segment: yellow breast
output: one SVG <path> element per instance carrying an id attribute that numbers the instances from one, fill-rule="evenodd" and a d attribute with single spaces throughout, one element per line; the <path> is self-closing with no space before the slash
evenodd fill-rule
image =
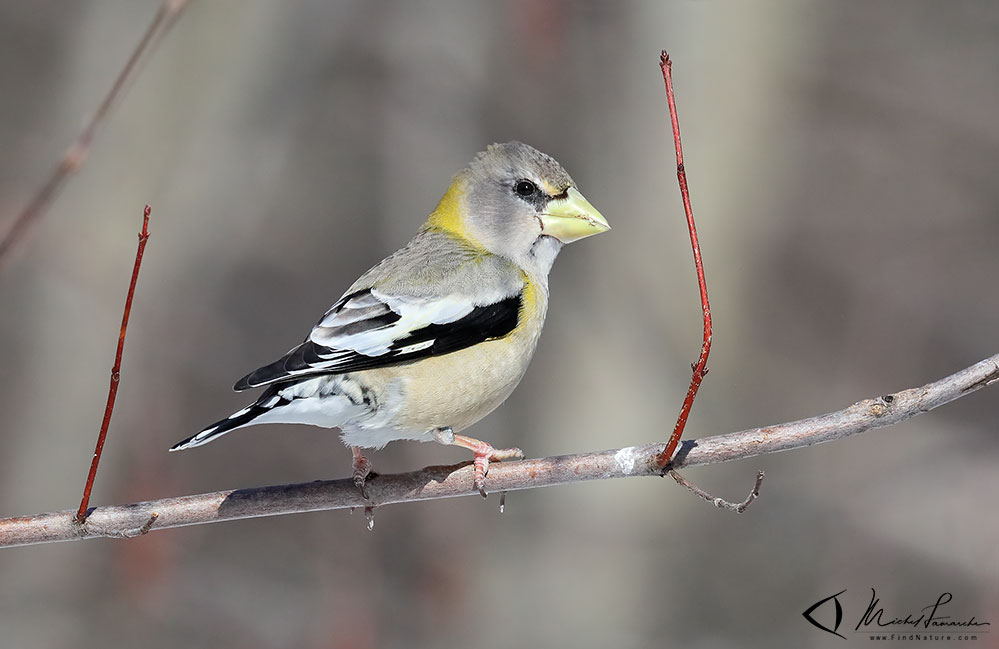
<path id="1" fill-rule="evenodd" d="M 380 413 L 367 422 L 358 422 L 363 427 L 388 427 L 418 435 L 436 428 L 449 426 L 456 432 L 465 429 L 489 414 L 510 395 L 521 379 L 535 350 L 547 310 L 548 293 L 526 278 L 518 326 L 505 337 L 480 343 L 459 351 L 424 359 L 408 364 L 359 372 L 353 375 L 365 383 L 377 396 Z"/>

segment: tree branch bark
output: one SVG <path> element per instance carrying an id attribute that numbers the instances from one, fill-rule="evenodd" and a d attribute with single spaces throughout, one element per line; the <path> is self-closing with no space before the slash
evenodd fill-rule
<path id="1" fill-rule="evenodd" d="M 376 507 L 390 504 L 479 494 L 474 487 L 472 469 L 468 462 L 449 466 L 433 466 L 409 473 L 376 476 L 367 483 L 370 501 L 362 500 L 351 479 L 222 491 L 122 505 L 93 508 L 84 524 L 74 522 L 75 510 L 4 519 L 0 519 L 0 547 L 4 547 L 99 537 L 126 538 L 168 528 L 247 518 L 332 509 Z M 802 420 L 683 442 L 671 465 L 676 469 L 724 462 L 813 445 L 900 422 L 950 402 L 999 381 L 999 353 L 934 383 L 862 401 L 839 411 Z M 596 452 L 491 464 L 487 486 L 494 492 L 519 490 L 591 480 L 663 475 L 655 460 L 665 444 L 659 443 Z"/>

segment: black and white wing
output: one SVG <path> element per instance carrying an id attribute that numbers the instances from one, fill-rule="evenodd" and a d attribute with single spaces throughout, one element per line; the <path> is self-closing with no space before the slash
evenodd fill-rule
<path id="1" fill-rule="evenodd" d="M 439 297 L 393 294 L 375 287 L 353 292 L 340 299 L 314 328 L 305 342 L 289 351 L 284 357 L 245 376 L 233 388 L 238 391 L 311 375 L 342 373 L 384 367 L 460 350 L 484 341 L 506 336 L 517 327 L 521 312 L 523 287 L 475 300 L 470 296 L 458 293 Z"/>

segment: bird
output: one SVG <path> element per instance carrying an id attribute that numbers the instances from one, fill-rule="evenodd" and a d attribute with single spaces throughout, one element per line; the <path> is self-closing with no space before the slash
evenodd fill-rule
<path id="1" fill-rule="evenodd" d="M 264 423 L 304 424 L 339 429 L 342 442 L 352 450 L 352 480 L 366 500 L 371 463 L 363 452 L 399 440 L 433 441 L 465 448 L 473 453 L 474 487 L 485 497 L 489 462 L 524 458 L 520 448 L 494 448 L 490 443 L 460 434 L 503 403 L 521 380 L 537 346 L 549 306 L 549 271 L 564 245 L 611 229 L 606 219 L 584 197 L 568 173 L 554 158 L 522 142 L 491 144 L 456 175 L 428 219 L 409 242 L 360 276 L 319 320 L 302 343 L 277 360 L 251 372 L 234 383 L 234 391 L 265 388 L 255 402 L 171 447 L 171 452 L 204 445 L 236 429 Z"/>

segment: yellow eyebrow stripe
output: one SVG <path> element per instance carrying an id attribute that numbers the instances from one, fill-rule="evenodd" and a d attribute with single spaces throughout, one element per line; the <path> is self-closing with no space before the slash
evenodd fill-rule
<path id="1" fill-rule="evenodd" d="M 542 179 L 541 182 L 542 187 L 547 195 L 554 197 L 564 193 L 564 192 L 556 188 L 546 181 Z"/>

